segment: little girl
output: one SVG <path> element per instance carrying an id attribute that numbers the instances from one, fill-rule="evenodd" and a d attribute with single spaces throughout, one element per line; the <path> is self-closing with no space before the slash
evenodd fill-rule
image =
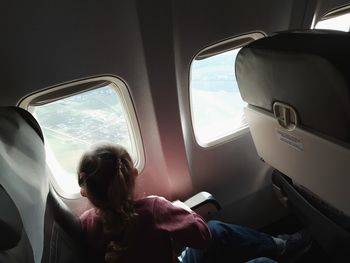
<path id="1" fill-rule="evenodd" d="M 215 221 L 205 222 L 202 217 L 197 214 L 181 202 L 173 203 L 162 197 L 154 196 L 134 200 L 133 193 L 136 178 L 138 173 L 128 152 L 122 146 L 111 144 L 102 144 L 96 146 L 82 156 L 78 168 L 78 182 L 81 188 L 81 195 L 88 198 L 94 207 L 80 215 L 81 225 L 95 262 L 125 262 L 129 263 L 138 262 L 166 263 L 181 262 L 191 263 L 218 262 L 244 262 L 250 259 L 265 256 L 276 258 L 306 246 L 299 233 L 288 237 L 287 241 L 280 238 L 275 238 L 251 229 L 236 225 Z M 177 258 L 173 248 L 174 243 L 183 247 L 187 247 L 183 252 L 181 257 Z M 275 262 L 267 258 L 259 258 L 254 262 Z"/>

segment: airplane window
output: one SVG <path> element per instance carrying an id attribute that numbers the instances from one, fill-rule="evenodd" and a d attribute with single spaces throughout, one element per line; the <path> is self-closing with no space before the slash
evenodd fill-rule
<path id="1" fill-rule="evenodd" d="M 192 117 L 195 136 L 198 144 L 204 147 L 210 146 L 226 138 L 234 133 L 247 127 L 247 123 L 244 117 L 243 110 L 245 104 L 240 95 L 236 80 L 234 67 L 236 56 L 239 50 L 237 49 L 200 59 L 195 59 L 192 64 L 191 71 L 191 77 L 190 90 Z"/>
<path id="2" fill-rule="evenodd" d="M 86 150 L 93 144 L 100 141 L 108 141 L 121 144 L 130 152 L 136 164 L 137 164 L 139 157 L 130 123 L 129 116 L 125 108 L 125 104 L 118 88 L 113 83 L 109 82 L 104 86 L 94 89 L 77 93 L 42 105 L 37 103 L 29 104 L 28 109 L 38 121 L 42 129 L 45 138 L 46 156 L 48 165 L 52 173 L 61 195 L 76 195 L 80 190 L 76 178 L 76 167 L 82 153 Z"/>
<path id="3" fill-rule="evenodd" d="M 315 25 L 315 29 L 325 29 L 342 31 L 349 32 L 350 28 L 350 13 L 347 13 L 336 16 L 333 16 L 327 19 L 324 19 L 320 21 Z"/>

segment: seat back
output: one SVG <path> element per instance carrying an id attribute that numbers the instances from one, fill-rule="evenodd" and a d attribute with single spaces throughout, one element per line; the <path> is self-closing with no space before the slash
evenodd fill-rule
<path id="1" fill-rule="evenodd" d="M 35 262 L 40 262 L 43 250 L 44 236 L 44 218 L 46 203 L 46 199 L 49 189 L 48 178 L 46 174 L 45 153 L 42 134 L 34 119 L 29 116 L 25 111 L 18 108 L 10 107 L 2 107 L 0 110 L 0 171 L 0 183 L 13 201 L 18 210 L 23 222 L 23 235 L 27 234 Z"/>
<path id="2" fill-rule="evenodd" d="M 45 156 L 44 138 L 39 125 L 30 113 L 20 108 L 14 107 L 0 107 L 0 203 L 1 207 L 0 224 L 1 235 L 0 242 L 0 262 L 30 262 L 46 262 L 87 262 L 82 252 L 81 230 L 78 219 L 65 205 L 50 186 Z"/>
<path id="3" fill-rule="evenodd" d="M 0 240 L 0 262 L 23 262 L 34 263 L 34 258 L 32 248 L 28 239 L 28 237 L 23 227 L 23 223 L 21 217 L 17 208 L 13 201 L 4 188 L 0 184 L 0 206 L 3 212 L 0 215 L 0 229 L 1 233 Z"/>
<path id="4" fill-rule="evenodd" d="M 258 154 L 265 161 L 292 180 L 292 183 L 306 194 L 319 201 L 329 210 L 336 211 L 340 215 L 349 218 L 350 214 L 350 193 L 348 189 L 350 181 L 350 64 L 348 60 L 350 56 L 350 34 L 346 33 L 315 30 L 283 32 L 254 42 L 241 49 L 236 60 L 236 75 L 238 84 L 243 100 L 248 103 L 245 113 Z"/>

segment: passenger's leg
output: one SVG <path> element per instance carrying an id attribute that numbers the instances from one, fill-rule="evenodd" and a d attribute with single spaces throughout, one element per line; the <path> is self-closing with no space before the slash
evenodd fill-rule
<path id="1" fill-rule="evenodd" d="M 247 262 L 245 263 L 278 263 L 278 262 L 269 258 L 264 257 L 260 257 L 252 260 L 250 260 Z"/>
<path id="2" fill-rule="evenodd" d="M 249 260 L 261 257 L 270 257 L 274 258 L 279 256 L 284 249 L 284 243 L 280 244 L 276 244 L 274 240 L 270 235 L 257 231 L 253 229 L 237 225 L 224 223 L 224 222 L 214 220 L 207 223 L 212 236 L 211 242 L 208 248 L 204 250 L 188 248 L 183 257 L 183 262 L 188 263 L 219 262 L 245 262 Z"/>

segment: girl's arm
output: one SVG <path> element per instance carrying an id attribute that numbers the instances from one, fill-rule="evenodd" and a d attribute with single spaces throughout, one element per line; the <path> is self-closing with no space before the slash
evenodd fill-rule
<path id="1" fill-rule="evenodd" d="M 196 248 L 202 248 L 207 246 L 209 241 L 211 237 L 208 227 L 204 219 L 193 211 L 190 208 L 180 201 L 176 201 L 175 204 L 163 198 L 157 197 L 154 203 L 154 211 L 155 223 L 157 228 L 168 233 L 172 239 L 181 245 Z"/>

